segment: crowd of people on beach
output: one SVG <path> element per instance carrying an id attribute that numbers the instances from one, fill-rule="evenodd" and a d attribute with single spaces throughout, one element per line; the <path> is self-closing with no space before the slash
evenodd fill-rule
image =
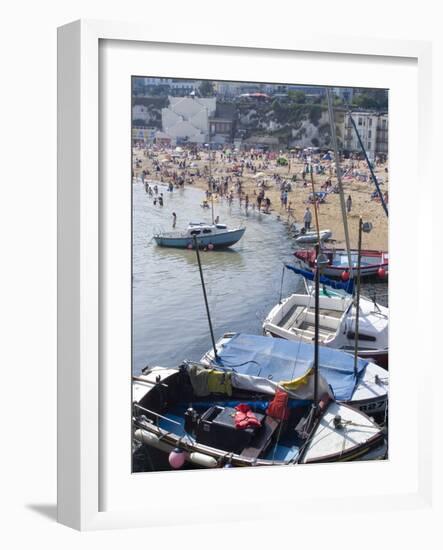
<path id="1" fill-rule="evenodd" d="M 315 202 L 317 207 L 323 202 L 326 195 L 339 192 L 337 184 L 333 185 L 332 181 L 337 175 L 331 153 L 321 153 L 310 148 L 276 152 L 255 150 L 243 151 L 227 149 L 213 151 L 203 147 L 176 148 L 151 145 L 139 145 L 134 148 L 133 176 L 143 182 L 146 192 L 156 206 L 163 207 L 164 201 L 163 193 L 159 193 L 157 182 L 165 183 L 169 192 L 197 183 L 206 188 L 206 197 L 201 206 L 208 206 L 211 195 L 232 205 L 235 200 L 246 213 L 250 210 L 268 214 L 273 210 L 280 216 L 285 213 L 295 223 L 295 210 L 291 192 L 296 188 L 306 188 L 311 190 L 312 178 L 322 176 L 327 178 L 319 186 L 323 193 L 310 194 L 307 203 Z M 362 160 L 356 155 L 341 160 L 342 181 L 370 182 L 371 177 Z M 306 229 L 310 228 L 312 214 L 308 207 L 304 213 L 303 221 Z M 352 209 L 352 198 L 349 193 L 346 203 L 346 208 L 349 215 Z M 378 167 L 385 165 L 386 159 L 376 158 L 374 165 Z M 380 200 L 379 194 L 376 192 L 371 194 L 371 199 Z M 272 197 L 277 197 L 279 193 L 280 203 L 272 203 Z M 384 191 L 383 201 L 388 204 L 388 192 Z M 283 168 L 279 162 L 282 157 L 285 161 Z M 176 216 L 173 216 L 173 228 L 176 224 Z M 377 183 L 383 184 L 382 180 Z"/>

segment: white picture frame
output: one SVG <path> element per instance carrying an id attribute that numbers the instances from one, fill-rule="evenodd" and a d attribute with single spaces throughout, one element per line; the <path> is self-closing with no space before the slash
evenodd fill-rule
<path id="1" fill-rule="evenodd" d="M 225 472 L 198 472 L 150 474 L 149 482 L 154 497 L 143 506 L 130 496 L 145 479 L 130 474 L 122 458 L 106 465 L 107 431 L 103 426 L 108 422 L 106 403 L 115 398 L 116 407 L 130 407 L 130 392 L 119 390 L 112 371 L 104 385 L 104 356 L 109 357 L 101 348 L 104 314 L 109 298 L 109 284 L 102 285 L 103 265 L 108 265 L 101 244 L 109 225 L 100 221 L 118 208 L 120 195 L 110 194 L 104 204 L 100 179 L 100 160 L 102 153 L 100 114 L 107 107 L 100 104 L 99 85 L 102 66 L 112 63 L 118 76 L 118 56 L 123 63 L 134 47 L 156 47 L 152 59 L 164 48 L 188 55 L 191 48 L 207 58 L 218 51 L 232 59 L 242 55 L 285 56 L 297 53 L 326 62 L 335 56 L 348 62 L 385 60 L 393 67 L 403 64 L 413 68 L 419 91 L 411 90 L 418 121 L 412 121 L 412 128 L 418 131 L 418 145 L 410 148 L 412 175 L 398 170 L 391 179 L 402 178 L 406 188 L 412 177 L 422 182 L 429 181 L 430 121 L 431 44 L 423 42 L 354 38 L 340 35 L 324 37 L 298 31 L 296 36 L 265 39 L 229 38 L 221 32 L 214 32 L 208 40 L 203 33 L 191 42 L 185 31 L 173 36 L 135 24 L 95 21 L 78 21 L 59 28 L 58 41 L 59 124 L 58 153 L 58 294 L 58 522 L 80 530 L 167 525 L 213 521 L 214 510 L 198 502 L 189 502 L 185 511 L 179 502 L 169 502 L 161 496 L 172 488 L 181 495 L 193 487 L 196 495 L 208 495 L 206 476 L 210 475 L 215 494 L 226 483 Z M 266 519 L 289 521 L 291 507 L 314 506 L 317 514 L 329 514 L 329 507 L 339 506 L 341 513 L 359 508 L 362 512 L 374 510 L 430 509 L 432 500 L 431 436 L 429 424 L 423 421 L 425 405 L 430 403 L 425 389 L 432 384 L 432 347 L 420 351 L 424 359 L 423 378 L 414 386 L 410 419 L 415 456 L 404 467 L 395 483 L 384 492 L 375 483 L 374 490 L 356 488 L 363 464 L 306 467 L 303 481 L 298 475 L 299 494 L 286 494 L 282 499 L 284 510 L 264 511 L 273 484 L 283 484 L 289 475 L 287 469 L 233 471 L 228 485 L 245 488 L 233 495 L 238 506 L 244 507 L 243 520 Z M 404 442 L 400 440 L 399 403 L 412 384 L 399 380 L 399 371 L 394 368 L 391 373 L 393 400 L 392 408 L 393 456 L 388 467 L 376 464 L 377 476 L 392 477 Z M 332 484 L 334 496 L 325 498 L 321 484 L 309 495 L 305 485 L 316 478 L 326 480 L 332 467 L 335 479 L 342 477 L 344 466 L 351 483 L 343 492 Z M 218 521 L 236 521 L 238 513 L 226 506 L 227 500 L 219 496 L 214 503 Z M 389 191 L 394 217 L 398 223 L 406 220 L 412 202 L 406 198 L 402 202 L 403 213 L 395 212 L 395 201 L 401 194 L 394 189 Z M 432 280 L 419 299 L 412 300 L 411 309 L 421 315 L 425 312 L 424 303 L 432 297 Z M 406 353 L 398 350 L 398 359 L 405 362 L 404 371 L 410 373 L 419 350 L 411 344 L 413 349 Z M 103 485 L 118 484 L 120 473 L 127 489 L 120 487 L 107 505 Z M 113 425 L 128 432 L 121 442 L 123 454 L 130 453 L 130 430 L 124 420 Z M 216 75 L 222 64 L 214 68 L 209 59 L 207 66 L 203 62 L 196 71 L 203 78 L 212 71 Z M 425 212 L 423 207 L 419 214 L 416 242 L 422 237 Z M 124 173 L 131 138 L 128 132 L 122 163 L 120 175 Z M 403 261 L 393 253 L 393 280 L 401 284 L 395 266 Z M 115 55 L 100 49 L 106 40 L 116 45 Z M 257 494 L 253 493 L 258 474 L 266 486 Z M 422 164 L 421 174 L 415 175 L 419 157 Z M 328 84 L 340 85 L 328 74 Z M 391 140 L 389 151 L 398 156 Z M 425 243 L 422 250 L 430 252 L 430 243 Z M 393 104 L 392 117 L 400 117 Z M 127 239 L 121 238 L 121 247 L 128 246 Z M 261 81 L 268 80 L 265 69 Z"/>

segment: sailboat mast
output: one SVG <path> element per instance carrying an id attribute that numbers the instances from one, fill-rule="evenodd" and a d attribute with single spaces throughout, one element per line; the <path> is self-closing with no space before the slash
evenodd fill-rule
<path id="1" fill-rule="evenodd" d="M 211 205 L 212 223 L 214 226 L 214 208 L 213 195 L 214 187 L 213 189 L 212 170 L 212 155 L 210 147 L 210 143 L 209 145 L 209 177 L 211 193 Z"/>
<path id="2" fill-rule="evenodd" d="M 358 140 L 363 153 L 373 181 L 376 187 L 377 192 L 379 196 L 381 203 L 387 217 L 389 217 L 388 209 L 382 193 L 377 179 L 370 162 L 367 154 L 356 125 L 354 120 L 350 111 L 349 111 L 348 115 L 352 125 L 354 129 Z"/>
<path id="3" fill-rule="evenodd" d="M 193 242 L 197 257 L 198 264 L 201 281 L 204 299 L 207 316 L 213 349 L 214 356 L 214 360 L 217 361 L 218 357 L 213 330 L 210 314 L 209 306 L 206 291 L 203 273 L 199 251 L 199 245 L 196 237 L 194 234 L 193 238 Z"/>
<path id="4" fill-rule="evenodd" d="M 318 405 L 318 382 L 319 360 L 319 300 L 320 278 L 320 266 L 318 261 L 320 252 L 320 246 L 319 241 L 316 245 L 316 255 L 317 261 L 315 273 L 315 321 L 314 344 L 315 342 L 314 351 L 314 410 L 316 410 Z"/>
<path id="5" fill-rule="evenodd" d="M 358 249 L 357 274 L 357 288 L 355 304 L 356 311 L 355 322 L 354 336 L 355 340 L 354 353 L 354 375 L 357 376 L 358 349 L 359 337 L 359 313 L 360 293 L 361 271 L 361 256 L 362 236 L 363 224 L 361 216 L 359 222 Z"/>
<path id="6" fill-rule="evenodd" d="M 342 216 L 344 228 L 346 248 L 347 249 L 348 261 L 350 272 L 350 278 L 353 278 L 353 273 L 351 257 L 349 231 L 347 221 L 346 207 L 342 182 L 341 177 L 341 172 L 339 158 L 334 113 L 333 109 L 331 89 L 326 87 L 331 133 L 331 135 L 335 161 L 337 178 L 338 183 Z"/>
<path id="7" fill-rule="evenodd" d="M 317 236 L 318 240 L 318 244 L 320 244 L 320 232 L 319 225 L 318 210 L 318 206 L 315 191 L 313 172 L 313 167 L 311 163 L 309 166 L 312 191 L 313 197 L 314 210 L 316 226 Z M 317 254 L 318 256 L 318 252 L 317 250 Z"/>

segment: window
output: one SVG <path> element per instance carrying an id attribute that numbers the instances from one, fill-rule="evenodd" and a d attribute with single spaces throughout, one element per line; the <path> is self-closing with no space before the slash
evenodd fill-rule
<path id="1" fill-rule="evenodd" d="M 368 141 L 368 149 L 371 149 L 371 143 L 372 142 Z"/>
<path id="2" fill-rule="evenodd" d="M 358 340 L 367 341 L 376 341 L 376 339 L 374 336 L 366 334 L 360 332 L 358 335 Z M 348 331 L 347 334 L 347 338 L 350 339 L 355 340 L 355 332 L 353 331 Z"/>
<path id="3" fill-rule="evenodd" d="M 199 235 L 201 233 L 200 230 L 193 230 L 189 233 L 192 235 Z"/>
<path id="4" fill-rule="evenodd" d="M 370 140 L 372 136 L 372 132 L 370 129 L 368 132 L 368 137 Z M 371 122 L 371 119 L 370 120 Z"/>
<path id="5" fill-rule="evenodd" d="M 372 125 L 372 118 L 370 118 L 369 121 L 369 127 L 373 126 Z"/>
<path id="6" fill-rule="evenodd" d="M 205 234 L 212 233 L 212 230 L 210 229 L 203 229 L 203 233 Z"/>
<path id="7" fill-rule="evenodd" d="M 358 119 L 358 125 L 361 126 L 363 125 L 363 120 L 360 116 Z"/>

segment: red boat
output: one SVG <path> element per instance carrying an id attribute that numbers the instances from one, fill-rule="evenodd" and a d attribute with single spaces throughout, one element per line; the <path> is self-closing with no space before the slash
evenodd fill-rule
<path id="1" fill-rule="evenodd" d="M 388 278 L 388 252 L 373 250 L 361 250 L 361 277 L 377 276 L 382 279 Z M 348 252 L 344 249 L 330 249 L 326 248 L 321 251 L 328 259 L 328 265 L 325 266 L 322 272 L 324 276 L 335 278 L 345 278 L 344 273 L 350 274 Z M 294 256 L 301 261 L 304 267 L 313 270 L 315 266 L 316 252 L 314 248 L 298 250 L 294 252 Z M 350 250 L 352 268 L 356 270 L 358 259 L 358 250 L 354 249 Z"/>

